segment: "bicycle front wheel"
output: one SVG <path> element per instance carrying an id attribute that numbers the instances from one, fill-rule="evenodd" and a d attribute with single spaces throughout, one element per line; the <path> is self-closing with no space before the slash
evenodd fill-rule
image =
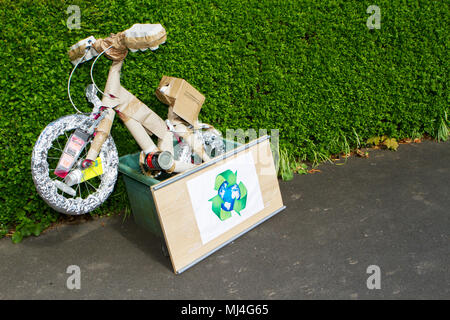
<path id="1" fill-rule="evenodd" d="M 76 114 L 62 117 L 51 123 L 42 131 L 33 149 L 31 164 L 31 170 L 34 183 L 39 194 L 49 206 L 59 212 L 70 215 L 79 215 L 87 213 L 95 209 L 103 203 L 109 196 L 114 188 L 118 173 L 118 155 L 116 147 L 111 136 L 109 136 L 103 145 L 99 154 L 102 166 L 103 173 L 91 179 L 79 183 L 72 186 L 75 193 L 70 194 L 66 193 L 56 186 L 59 182 L 63 183 L 63 179 L 54 174 L 54 171 L 63 151 L 65 144 L 68 140 L 71 134 L 78 128 L 86 130 L 90 124 L 90 120 L 88 116 L 81 114 Z M 72 170 L 80 167 L 79 162 L 84 159 L 90 146 L 90 141 L 82 152 L 79 158 L 78 163 Z"/>

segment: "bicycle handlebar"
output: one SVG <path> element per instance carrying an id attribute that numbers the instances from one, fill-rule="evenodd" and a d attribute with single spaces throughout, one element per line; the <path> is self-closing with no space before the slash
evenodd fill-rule
<path id="1" fill-rule="evenodd" d="M 116 34 L 112 34 L 108 37 L 104 39 L 96 39 L 92 36 L 78 42 L 70 48 L 69 55 L 70 60 L 75 66 L 86 53 L 83 62 L 88 61 L 102 52 L 106 50 L 105 55 L 110 59 L 114 61 L 120 61 L 125 59 L 129 48 L 133 53 L 139 50 L 144 51 L 148 49 L 155 50 L 166 41 L 166 31 L 161 24 L 134 24 L 132 27 L 122 32 Z"/>

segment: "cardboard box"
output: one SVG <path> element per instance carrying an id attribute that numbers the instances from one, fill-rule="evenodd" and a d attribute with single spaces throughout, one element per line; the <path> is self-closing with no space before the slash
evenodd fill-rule
<path id="1" fill-rule="evenodd" d="M 160 101 L 172 107 L 174 113 L 195 127 L 197 126 L 198 119 L 198 115 L 205 100 L 205 98 L 202 94 L 186 81 L 183 79 L 165 76 L 163 76 L 155 93 Z"/>

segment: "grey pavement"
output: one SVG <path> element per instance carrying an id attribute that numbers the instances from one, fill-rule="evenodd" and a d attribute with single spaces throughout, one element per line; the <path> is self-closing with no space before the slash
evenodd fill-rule
<path id="1" fill-rule="evenodd" d="M 15 245 L 8 239 L 0 239 L 0 299 L 305 299 L 450 299 L 450 143 L 437 143 L 428 141 L 420 144 L 400 145 L 398 151 L 371 150 L 369 159 L 352 157 L 342 166 L 327 164 L 319 166 L 320 173 L 296 176 L 292 182 L 279 182 L 286 209 L 180 275 L 173 274 L 169 259 L 162 255 L 159 240 L 137 226 L 131 218 L 123 222 L 120 216 L 59 226 L 38 237 L 30 237 Z M 79 265 L 81 272 L 81 289 L 69 290 L 66 286 L 67 275 L 66 270 L 69 265 Z M 368 276 L 367 267 L 375 264 L 381 269 L 381 289 L 368 290 L 366 283 Z"/>

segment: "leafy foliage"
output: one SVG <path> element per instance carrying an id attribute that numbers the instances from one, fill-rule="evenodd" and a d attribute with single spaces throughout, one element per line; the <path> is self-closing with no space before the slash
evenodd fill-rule
<path id="1" fill-rule="evenodd" d="M 280 3 L 271 0 L 129 1 L 69 1 L 53 0 L 31 1 L 0 1 L 1 41 L 0 148 L 0 224 L 3 231 L 16 225 L 22 236 L 33 233 L 28 228 L 39 223 L 44 227 L 58 218 L 58 214 L 51 210 L 37 195 L 30 174 L 30 161 L 32 148 L 42 129 L 50 122 L 61 116 L 74 112 L 66 96 L 66 83 L 72 67 L 68 60 L 67 51 L 72 44 L 91 35 L 100 38 L 126 29 L 135 23 L 162 23 L 168 32 L 168 42 L 155 52 L 130 53 L 124 63 L 122 84 L 164 118 L 168 109 L 155 98 L 154 93 L 162 74 L 185 78 L 207 96 L 200 120 L 214 125 L 223 132 L 228 128 L 279 128 L 281 146 L 290 157 L 321 161 L 334 154 L 346 151 L 371 137 L 385 135 L 398 139 L 424 134 L 446 133 L 441 121 L 448 110 L 448 34 L 449 2 L 412 2 L 380 0 L 376 3 L 381 9 L 381 29 L 369 30 L 366 26 L 368 2 L 352 0 L 305 1 L 287 0 Z M 89 82 L 89 63 L 81 66 L 73 78 L 72 95 L 77 106 L 87 112 L 90 108 L 84 98 L 84 88 Z M 112 132 L 121 156 L 135 151 L 139 148 L 123 125 L 116 123 Z M 126 207 L 123 182 L 119 180 L 115 193 L 96 213 L 104 213 Z M 81 8 L 81 29 L 69 30 L 66 25 L 68 6 L 74 4 Z M 110 61 L 101 58 L 96 65 L 95 73 L 97 84 L 103 87 Z"/>
<path id="2" fill-rule="evenodd" d="M 439 141 L 447 141 L 448 138 L 450 133 L 449 132 L 448 125 L 449 121 L 447 117 L 447 112 L 445 112 L 443 117 L 440 120 L 440 122 L 437 130 L 436 139 Z"/>
<path id="3" fill-rule="evenodd" d="M 395 138 L 387 138 L 387 139 L 383 141 L 383 145 L 384 145 L 389 149 L 396 151 L 399 145 Z"/>
<path id="4" fill-rule="evenodd" d="M 372 137 L 366 140 L 368 145 L 373 145 L 377 146 L 379 145 L 384 146 L 389 149 L 392 150 L 396 151 L 397 150 L 399 145 L 396 139 L 394 138 L 390 138 L 384 135 L 384 136 L 379 137 L 379 136 Z"/>
<path id="5" fill-rule="evenodd" d="M 295 169 L 293 156 L 288 154 L 286 150 L 283 148 L 280 152 L 280 164 L 279 171 L 282 179 L 286 181 L 289 181 L 293 179 L 294 169 Z"/>

